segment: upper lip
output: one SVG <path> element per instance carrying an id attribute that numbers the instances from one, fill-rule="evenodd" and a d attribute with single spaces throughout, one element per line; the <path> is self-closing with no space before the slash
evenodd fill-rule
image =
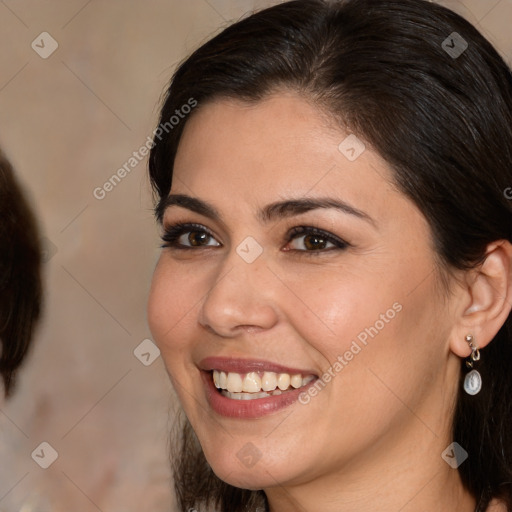
<path id="1" fill-rule="evenodd" d="M 316 372 L 309 369 L 301 369 L 288 367 L 274 362 L 258 359 L 248 359 L 229 357 L 219 357 L 212 356 L 202 359 L 198 365 L 200 369 L 205 371 L 218 370 L 223 371 L 227 373 L 231 372 L 243 374 L 251 372 L 263 372 L 265 371 L 279 373 L 287 373 L 291 375 L 299 374 L 304 375 L 313 375 L 317 376 Z"/>

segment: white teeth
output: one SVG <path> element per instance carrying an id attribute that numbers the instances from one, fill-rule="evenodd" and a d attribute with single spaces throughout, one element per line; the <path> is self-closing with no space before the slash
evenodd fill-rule
<path id="1" fill-rule="evenodd" d="M 315 377 L 311 375 L 308 376 L 302 379 L 302 386 L 304 386 L 314 380 Z"/>
<path id="2" fill-rule="evenodd" d="M 283 391 L 287 389 L 290 385 L 290 375 L 285 373 L 280 373 L 277 379 L 277 384 L 280 390 Z"/>
<path id="3" fill-rule="evenodd" d="M 298 388 L 302 386 L 302 377 L 300 374 L 296 374 L 291 377 L 290 383 L 293 388 Z"/>
<path id="4" fill-rule="evenodd" d="M 295 389 L 305 386 L 315 378 L 312 374 L 303 378 L 301 374 L 296 374 L 292 375 L 285 373 L 263 372 L 262 376 L 256 372 L 251 372 L 243 374 L 213 370 L 213 380 L 215 387 L 221 390 L 224 395 L 230 398 L 241 400 L 245 400 L 280 395 L 284 391 Z"/>
<path id="5" fill-rule="evenodd" d="M 223 391 L 222 394 L 227 397 L 232 399 L 239 400 L 249 400 L 261 398 L 267 398 L 268 396 L 269 395 L 265 392 L 255 393 L 232 393 L 227 391 Z"/>
<path id="6" fill-rule="evenodd" d="M 226 389 L 227 387 L 227 377 L 226 373 L 221 371 L 215 370 L 213 370 L 213 378 L 214 384 L 217 388 L 222 389 Z"/>
<path id="7" fill-rule="evenodd" d="M 250 372 L 244 378 L 242 387 L 242 391 L 247 392 L 255 393 L 261 391 L 261 379 L 256 372 Z"/>
<path id="8" fill-rule="evenodd" d="M 273 391 L 277 386 L 277 377 L 276 373 L 272 372 L 264 372 L 263 375 L 261 383 L 262 389 L 265 391 Z"/>
<path id="9" fill-rule="evenodd" d="M 243 384 L 242 379 L 240 374 L 236 373 L 229 372 L 227 375 L 227 390 L 230 392 L 242 392 Z"/>

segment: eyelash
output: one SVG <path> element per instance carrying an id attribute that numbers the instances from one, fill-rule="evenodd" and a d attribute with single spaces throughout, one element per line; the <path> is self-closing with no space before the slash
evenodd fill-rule
<path id="1" fill-rule="evenodd" d="M 176 243 L 177 241 L 184 233 L 195 232 L 204 233 L 210 237 L 215 238 L 211 232 L 203 226 L 199 224 L 189 223 L 177 223 L 165 227 L 164 234 L 160 237 L 164 243 L 159 247 L 164 248 L 169 248 L 175 250 L 190 250 L 210 247 L 214 246 L 188 246 Z M 289 243 L 300 235 L 304 236 L 309 235 L 319 235 L 324 241 L 332 243 L 335 247 L 325 249 L 313 250 L 289 249 L 288 251 L 296 253 L 308 253 L 308 255 L 316 255 L 334 250 L 344 250 L 352 245 L 341 239 L 318 228 L 310 226 L 298 226 L 291 229 L 287 235 L 287 244 Z"/>

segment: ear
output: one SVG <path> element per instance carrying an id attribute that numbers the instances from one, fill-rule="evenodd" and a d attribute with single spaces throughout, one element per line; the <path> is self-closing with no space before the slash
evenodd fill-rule
<path id="1" fill-rule="evenodd" d="M 485 259 L 478 267 L 467 272 L 463 289 L 463 294 L 458 315 L 458 321 L 454 327 L 450 341 L 450 348 L 457 355 L 464 358 L 470 356 L 471 350 L 465 338 L 468 334 L 473 335 L 475 345 L 479 348 L 483 348 L 490 343 L 507 319 L 512 309 L 512 244 L 504 239 L 490 243 L 487 247 Z"/>

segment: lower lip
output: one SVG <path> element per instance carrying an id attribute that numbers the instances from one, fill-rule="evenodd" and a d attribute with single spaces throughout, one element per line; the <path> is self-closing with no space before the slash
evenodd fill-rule
<path id="1" fill-rule="evenodd" d="M 212 409 L 219 414 L 223 416 L 232 418 L 249 419 L 259 418 L 271 414 L 284 408 L 292 404 L 297 401 L 300 394 L 305 391 L 316 382 L 316 379 L 304 386 L 300 388 L 284 392 L 279 395 L 249 400 L 243 400 L 231 399 L 221 394 L 215 386 L 210 372 L 205 371 L 201 371 L 201 375 L 205 386 L 207 399 Z"/>

